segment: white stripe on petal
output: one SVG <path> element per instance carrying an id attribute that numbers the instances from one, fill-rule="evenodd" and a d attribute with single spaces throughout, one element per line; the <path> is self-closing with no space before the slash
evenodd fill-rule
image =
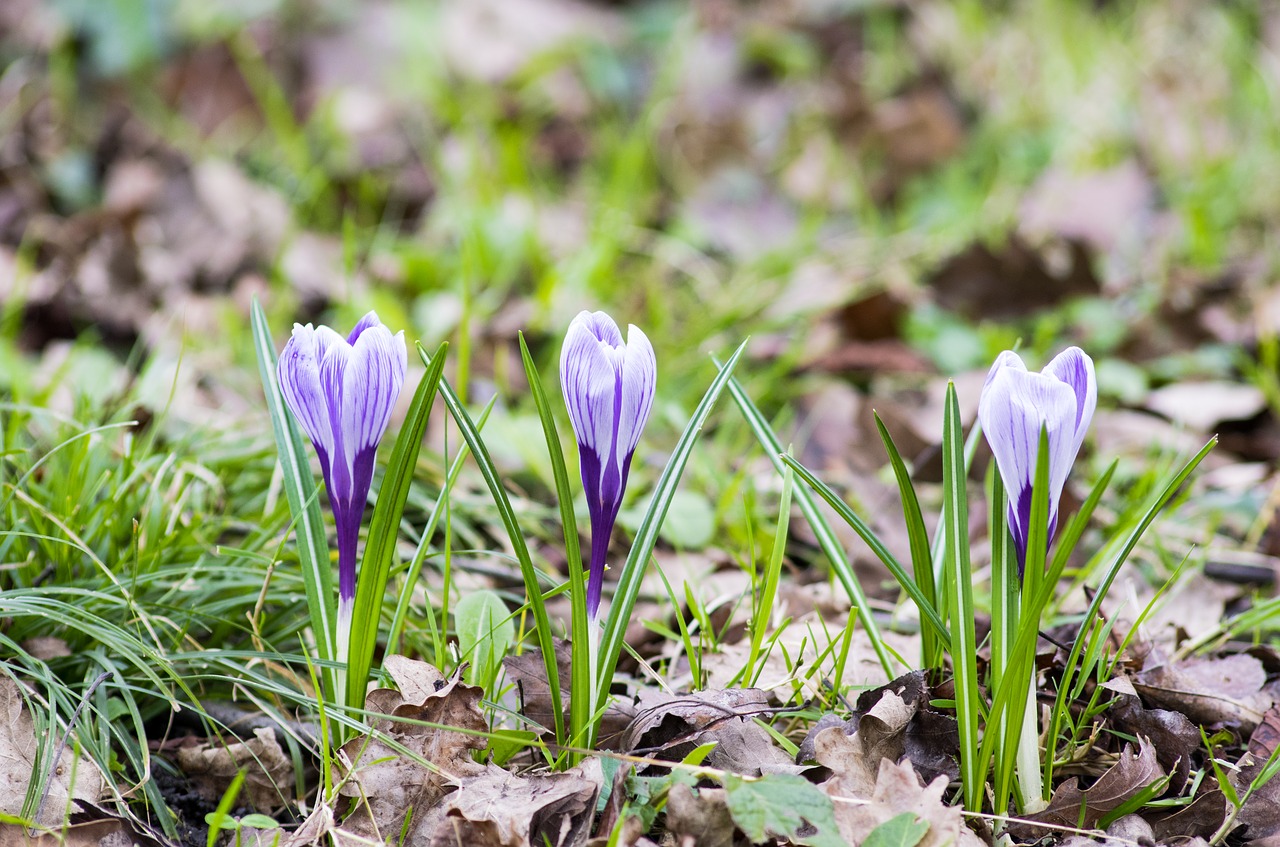
<path id="1" fill-rule="evenodd" d="M 395 404 L 403 387 L 407 365 L 407 353 L 402 332 L 393 336 L 388 329 L 376 323 L 367 327 L 359 336 L 352 348 L 351 360 L 346 373 L 343 400 L 343 431 L 352 433 L 354 453 L 375 448 L 385 433 Z"/>
<path id="2" fill-rule="evenodd" d="M 620 413 L 618 443 L 619 465 L 635 451 L 642 431 L 650 415 L 656 388 L 656 359 L 652 346 L 647 337 L 637 326 L 628 325 L 626 354 L 622 372 L 622 407 Z"/>
<path id="3" fill-rule="evenodd" d="M 333 454 L 333 439 L 328 406 L 321 386 L 320 363 L 324 351 L 317 334 L 310 324 L 304 326 L 295 324 L 291 337 L 281 354 L 278 363 L 278 376 L 283 397 L 291 411 L 311 441 L 328 456 Z"/>
<path id="4" fill-rule="evenodd" d="M 979 418 L 1006 488 L 1013 503 L 1032 486 L 1041 428 L 1046 427 L 1049 443 L 1050 517 L 1056 516 L 1058 502 L 1074 457 L 1071 447 L 1075 433 L 1076 397 L 1068 385 L 1051 376 L 1006 366 L 991 374 L 979 401 Z M 1024 537 L 1029 528 L 1022 527 Z"/>
<path id="5" fill-rule="evenodd" d="M 1052 375 L 1069 386 L 1076 397 L 1076 413 L 1073 420 L 1073 446 L 1071 454 L 1073 461 L 1080 448 L 1097 405 L 1097 383 L 1092 359 L 1079 348 L 1074 346 L 1066 349 L 1057 356 L 1044 368 L 1043 373 Z"/>
<path id="6" fill-rule="evenodd" d="M 612 323 L 604 313 L 590 313 L 583 311 L 571 322 L 563 345 L 560 366 L 561 386 L 577 441 L 600 456 L 603 464 L 611 451 L 615 431 L 617 379 L 614 363 L 602 347 L 600 338 L 596 331 L 600 329 L 599 316 Z M 622 341 L 615 324 L 613 331 Z"/>
<path id="7" fill-rule="evenodd" d="M 335 498 L 344 504 L 350 504 L 354 493 L 352 489 L 356 439 L 352 435 L 348 419 L 345 413 L 347 385 L 347 374 L 352 356 L 352 347 L 339 337 L 339 341 L 328 348 L 320 364 L 320 381 L 327 405 L 332 426 L 332 449 L 329 454 L 331 467 L 330 482 L 334 490 L 330 491 L 330 498 Z"/>

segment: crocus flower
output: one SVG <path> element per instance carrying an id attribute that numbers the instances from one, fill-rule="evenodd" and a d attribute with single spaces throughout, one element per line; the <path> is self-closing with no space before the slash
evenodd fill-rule
<path id="1" fill-rule="evenodd" d="M 356 589 L 356 554 L 359 531 L 371 483 L 376 448 L 385 431 L 405 379 L 407 354 L 402 331 L 393 336 L 372 311 L 361 318 L 346 339 L 327 326 L 296 325 L 278 361 L 278 375 L 284 399 L 317 450 L 336 526 L 339 555 L 339 628 L 348 628 Z M 339 649 L 345 648 L 345 638 L 339 638 Z"/>
<path id="2" fill-rule="evenodd" d="M 625 343 L 616 323 L 605 312 L 580 312 L 567 329 L 560 362 L 561 384 L 579 448 L 581 473 L 591 519 L 591 554 L 586 606 L 591 620 L 597 617 L 609 540 L 622 501 L 632 457 L 652 406 L 656 383 L 656 361 L 653 349 L 645 334 L 634 325 L 628 326 L 628 339 Z"/>
<path id="3" fill-rule="evenodd" d="M 1058 355 L 1039 373 L 1029 372 L 1019 355 L 1009 350 L 1001 353 L 988 374 L 980 400 L 978 416 L 1009 496 L 1009 525 L 1018 550 L 1020 569 L 1025 567 L 1033 484 L 1042 427 L 1047 431 L 1049 468 L 1049 540 L 1056 532 L 1058 504 L 1069 472 L 1079 451 L 1096 406 L 1097 388 L 1092 359 L 1077 347 L 1070 347 Z"/>

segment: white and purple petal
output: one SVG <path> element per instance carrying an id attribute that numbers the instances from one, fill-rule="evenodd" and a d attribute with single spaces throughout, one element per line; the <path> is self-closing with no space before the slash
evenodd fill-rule
<path id="1" fill-rule="evenodd" d="M 1051 536 L 1056 525 L 1058 502 L 1075 455 L 1074 445 L 1078 405 L 1075 390 L 1052 374 L 1028 372 L 1012 354 L 1003 354 L 989 375 L 979 403 L 979 418 L 1010 499 L 1010 527 L 1018 547 L 1020 559 L 1025 559 L 1033 484 L 1041 429 L 1047 432 L 1049 452 L 1049 524 Z"/>
<path id="2" fill-rule="evenodd" d="M 587 598 L 588 611 L 594 617 L 598 609 L 609 539 L 622 501 L 631 459 L 651 410 L 656 382 L 656 361 L 651 344 L 642 331 L 630 325 L 626 342 L 614 321 L 606 313 L 581 311 L 567 329 L 560 360 L 561 385 L 579 448 L 581 472 L 592 526 L 592 543 Z"/>
<path id="3" fill-rule="evenodd" d="M 388 425 L 391 412 L 403 386 L 408 361 L 402 333 L 392 336 L 372 311 L 359 321 L 346 339 L 328 327 L 296 326 L 281 356 L 278 373 L 285 401 L 317 449 L 338 531 L 340 600 L 349 600 L 354 595 L 356 570 L 355 559 L 359 530 L 371 482 L 376 448 Z"/>
<path id="4" fill-rule="evenodd" d="M 1057 356 L 1043 369 L 1043 373 L 1050 374 L 1071 387 L 1077 402 L 1077 411 L 1074 421 L 1073 458 L 1078 453 L 1095 410 L 1097 402 L 1097 386 L 1094 365 L 1091 358 L 1079 348 L 1074 346 L 1066 349 Z"/>

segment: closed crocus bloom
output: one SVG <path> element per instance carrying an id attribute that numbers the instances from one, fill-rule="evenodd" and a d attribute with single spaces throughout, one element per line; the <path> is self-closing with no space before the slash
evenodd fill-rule
<path id="1" fill-rule="evenodd" d="M 1019 555 L 1020 567 L 1025 567 L 1034 477 L 1042 427 L 1047 432 L 1049 468 L 1049 540 L 1056 532 L 1058 505 L 1068 475 L 1078 453 L 1097 404 L 1097 389 L 1093 361 L 1081 349 L 1072 346 L 1058 355 L 1039 373 L 1028 371 L 1020 356 L 1011 351 L 1002 352 L 990 370 L 980 399 L 978 416 L 1009 497 L 1009 524 Z"/>
<path id="2" fill-rule="evenodd" d="M 358 535 L 371 483 L 376 449 L 387 427 L 406 375 L 407 353 L 402 332 L 392 335 L 372 311 L 363 317 L 345 339 L 327 326 L 296 325 L 279 359 L 278 374 L 284 399 L 317 451 L 337 529 L 339 556 L 339 626 L 348 625 L 355 594 Z"/>
<path id="3" fill-rule="evenodd" d="M 656 361 L 653 349 L 645 334 L 632 324 L 625 342 L 615 322 L 605 313 L 582 311 L 570 324 L 563 345 L 560 366 L 561 385 L 579 448 L 581 471 L 592 526 L 591 553 L 586 606 L 591 620 L 597 619 L 608 545 L 625 490 L 631 460 L 652 407 L 656 383 Z"/>

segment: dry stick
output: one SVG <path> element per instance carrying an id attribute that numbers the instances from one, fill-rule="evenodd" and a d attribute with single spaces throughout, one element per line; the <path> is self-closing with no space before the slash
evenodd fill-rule
<path id="1" fill-rule="evenodd" d="M 80 702 L 68 721 L 67 728 L 50 762 L 45 774 L 45 786 L 41 795 L 40 801 L 36 808 L 34 818 L 38 822 L 51 790 L 53 773 L 67 746 L 70 736 L 79 717 L 89 699 L 100 685 L 113 675 L 109 672 L 103 672 L 93 681 L 83 694 Z M 74 786 L 68 786 L 68 798 L 70 799 Z M 36 832 L 35 828 L 28 828 L 28 834 L 33 836 Z"/>

